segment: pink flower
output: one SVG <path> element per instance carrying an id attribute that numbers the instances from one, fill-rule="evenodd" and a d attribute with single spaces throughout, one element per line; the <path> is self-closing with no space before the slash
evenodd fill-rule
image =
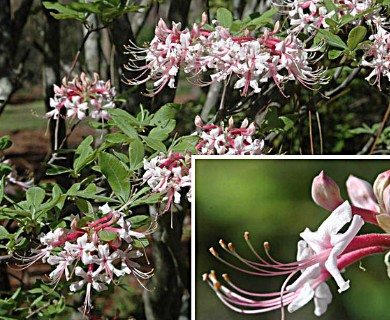
<path id="1" fill-rule="evenodd" d="M 260 155 L 264 146 L 264 141 L 256 139 L 254 141 L 251 136 L 255 134 L 256 130 L 254 122 L 248 126 L 249 123 L 247 119 L 244 120 L 240 128 L 234 128 L 233 118 L 228 119 L 230 120 L 227 129 L 222 122 L 220 126 L 210 124 L 212 125 L 204 125 L 200 117 L 198 115 L 195 120 L 195 125 L 203 131 L 199 134 L 201 140 L 196 147 L 200 154 L 217 154 L 221 155 L 225 154 L 232 155 Z"/>
<path id="2" fill-rule="evenodd" d="M 72 81 L 68 81 L 64 78 L 61 87 L 54 85 L 55 96 L 50 99 L 50 105 L 54 110 L 47 112 L 45 117 L 57 119 L 60 114 L 62 108 L 66 109 L 65 115 L 72 119 L 77 118 L 80 120 L 84 119 L 88 114 L 95 119 L 108 119 L 109 117 L 107 110 L 115 107 L 114 100 L 116 92 L 114 87 L 111 87 L 110 81 L 107 82 L 100 80 L 98 74 L 94 73 L 94 80 L 92 81 L 83 73 L 79 76 L 81 77 L 75 76 Z"/>
<path id="3" fill-rule="evenodd" d="M 261 293 L 250 292 L 241 288 L 230 280 L 227 275 L 222 275 L 227 285 L 221 285 L 213 271 L 204 275 L 204 279 L 210 286 L 222 302 L 231 309 L 240 313 L 253 314 L 268 312 L 274 310 L 281 309 L 283 315 L 283 307 L 288 306 L 288 312 L 294 312 L 309 302 L 314 299 L 315 308 L 314 313 L 319 316 L 326 312 L 327 306 L 332 300 L 332 295 L 326 281 L 332 276 L 339 288 L 339 294 L 349 288 L 349 281 L 344 280 L 339 271 L 367 256 L 378 253 L 382 253 L 390 248 L 390 236 L 385 234 L 372 234 L 357 236 L 358 232 L 364 223 L 362 218 L 358 215 L 352 216 L 351 208 L 347 201 L 337 207 L 316 231 L 312 232 L 308 229 L 301 233 L 302 240 L 298 242 L 297 262 L 283 263 L 277 261 L 270 255 L 268 242 L 264 245 L 269 261 L 260 256 L 254 249 L 249 240 L 249 234 L 245 233 L 245 238 L 250 249 L 256 257 L 257 261 L 247 259 L 239 254 L 230 242 L 227 246 L 221 239 L 220 244 L 224 250 L 241 263 L 242 267 L 228 262 L 218 254 L 214 247 L 209 250 L 219 260 L 233 268 L 248 274 L 265 277 L 286 275 L 286 277 L 279 292 Z M 339 231 L 349 224 L 347 229 L 343 234 Z M 292 282 L 291 281 L 299 272 L 300 276 Z"/>
<path id="4" fill-rule="evenodd" d="M 164 195 L 163 201 L 166 202 L 165 208 L 163 209 L 162 213 L 167 212 L 173 203 L 171 202 L 179 204 L 181 197 L 180 193 L 182 188 L 191 187 L 190 162 L 190 156 L 177 153 L 170 152 L 166 157 L 162 152 L 159 156 L 153 158 L 149 161 L 144 158 L 144 169 L 146 170 L 143 176 L 143 181 L 148 183 L 153 192 L 157 192 Z"/>
<path id="5" fill-rule="evenodd" d="M 132 57 L 127 68 L 132 71 L 140 71 L 140 75 L 134 79 L 129 79 L 127 84 L 138 85 L 153 79 L 155 89 L 150 92 L 151 96 L 157 94 L 167 85 L 172 88 L 175 86 L 175 78 L 181 68 L 192 77 L 196 77 L 195 84 L 204 86 L 217 82 L 233 79 L 235 89 L 242 89 L 242 95 L 246 96 L 250 87 L 257 93 L 261 92 L 261 83 L 273 80 L 283 94 L 282 83 L 292 80 L 296 80 L 306 87 L 313 89 L 313 85 L 326 83 L 327 79 L 323 77 L 322 69 L 314 70 L 311 64 L 312 59 L 301 40 L 294 34 L 290 34 L 284 39 L 276 36 L 280 26 L 276 23 L 273 31 L 266 29 L 260 38 L 254 38 L 247 35 L 241 36 L 235 36 L 227 29 L 221 26 L 216 26 L 214 31 L 201 29 L 207 20 L 204 14 L 200 25 L 195 24 L 192 30 L 180 30 L 180 24 L 173 23 L 172 29 L 168 28 L 164 22 L 160 20 L 155 31 L 155 37 L 145 49 L 139 48 L 133 44 L 127 47 Z M 200 78 L 206 71 L 210 71 L 210 80 Z M 310 48 L 311 53 L 320 48 Z M 140 61 L 145 61 L 145 65 L 140 65 Z"/>

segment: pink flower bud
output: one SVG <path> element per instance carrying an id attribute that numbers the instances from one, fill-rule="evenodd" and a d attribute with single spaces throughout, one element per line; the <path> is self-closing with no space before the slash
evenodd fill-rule
<path id="1" fill-rule="evenodd" d="M 330 211 L 334 210 L 345 201 L 341 197 L 339 188 L 335 181 L 325 175 L 322 170 L 319 175 L 313 179 L 312 188 L 312 197 L 315 203 L 324 208 Z"/>
<path id="2" fill-rule="evenodd" d="M 228 121 L 228 128 L 231 129 L 232 129 L 234 125 L 234 121 L 232 117 L 230 117 Z"/>
<path id="3" fill-rule="evenodd" d="M 354 206 L 373 211 L 379 212 L 379 209 L 376 198 L 373 191 L 371 184 L 364 180 L 358 178 L 352 175 L 350 175 L 346 183 L 348 194 L 351 201 Z"/>
<path id="4" fill-rule="evenodd" d="M 194 120 L 196 127 L 202 128 L 203 126 L 203 122 L 200 116 L 198 114 L 195 118 L 195 122 Z"/>
<path id="5" fill-rule="evenodd" d="M 249 123 L 248 119 L 246 118 L 245 118 L 242 123 L 241 126 L 241 128 L 247 128 Z"/>
<path id="6" fill-rule="evenodd" d="M 374 193 L 378 201 L 381 210 L 386 211 L 384 203 L 383 196 L 384 191 L 390 184 L 390 170 L 388 170 L 384 172 L 380 174 L 379 174 L 374 183 L 373 188 Z"/>
<path id="7" fill-rule="evenodd" d="M 247 129 L 245 135 L 251 136 L 255 134 L 256 130 L 256 127 L 254 122 L 252 122 Z"/>
<path id="8" fill-rule="evenodd" d="M 383 197 L 384 209 L 385 209 L 384 211 L 388 214 L 390 214 L 390 186 L 386 187 L 383 193 Z"/>

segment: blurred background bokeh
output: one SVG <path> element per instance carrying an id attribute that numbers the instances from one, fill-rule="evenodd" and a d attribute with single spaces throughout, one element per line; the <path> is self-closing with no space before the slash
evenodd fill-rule
<path id="1" fill-rule="evenodd" d="M 339 184 L 343 196 L 347 198 L 345 183 L 350 173 L 372 183 L 378 174 L 390 168 L 390 160 L 286 160 L 282 159 L 260 159 L 240 160 L 218 159 L 196 159 L 196 210 L 195 214 L 196 224 L 196 255 L 195 259 L 196 267 L 195 283 L 196 297 L 196 320 L 280 319 L 280 311 L 255 315 L 244 315 L 233 312 L 222 304 L 207 284 L 202 281 L 202 274 L 214 269 L 222 280 L 221 273 L 228 273 L 232 281 L 249 291 L 266 293 L 279 290 L 285 278 L 262 278 L 238 272 L 220 262 L 208 252 L 211 245 L 222 253 L 217 241 L 224 239 L 226 243 L 232 242 L 241 255 L 253 260 L 253 256 L 246 245 L 243 235 L 245 231 L 249 231 L 252 243 L 259 252 L 263 253 L 263 242 L 270 241 L 271 253 L 277 260 L 284 262 L 294 261 L 296 254 L 296 245 L 299 239 L 299 234 L 307 227 L 314 231 L 329 214 L 326 210 L 316 205 L 311 198 L 311 184 L 314 177 L 322 170 Z M 351 289 L 339 295 L 333 279 L 327 281 L 334 296 L 328 310 L 320 319 L 364 320 L 379 319 L 388 319 L 389 310 L 388 297 L 390 290 L 390 280 L 387 276 L 382 255 L 375 255 L 349 267 L 344 274 L 345 279 L 350 279 Z M 313 312 L 315 305 L 311 302 L 303 308 L 292 314 L 287 313 L 287 319 L 317 319 Z M 362 227 L 363 232 L 375 232 L 380 231 L 374 226 L 366 225 Z"/>

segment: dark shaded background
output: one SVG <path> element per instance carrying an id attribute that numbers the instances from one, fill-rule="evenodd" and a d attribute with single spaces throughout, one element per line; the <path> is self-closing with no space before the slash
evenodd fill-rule
<path id="1" fill-rule="evenodd" d="M 216 271 L 221 279 L 221 273 L 228 273 L 231 279 L 242 287 L 250 291 L 261 292 L 279 291 L 284 278 L 261 278 L 236 272 L 213 257 L 208 250 L 212 245 L 222 253 L 218 243 L 219 239 L 224 239 L 226 243 L 233 242 L 238 252 L 248 258 L 254 259 L 242 238 L 245 231 L 249 231 L 255 249 L 263 253 L 263 241 L 269 241 L 271 245 L 271 253 L 278 261 L 289 262 L 295 260 L 297 243 L 300 233 L 307 227 L 314 231 L 329 214 L 326 210 L 316 205 L 311 198 L 311 181 L 322 170 L 339 184 L 343 197 L 347 196 L 345 183 L 350 173 L 372 183 L 378 174 L 390 168 L 390 160 L 269 160 L 265 159 L 237 160 L 207 160 L 197 159 L 196 167 L 196 320 L 245 319 L 280 319 L 280 311 L 256 315 L 243 315 L 233 312 L 222 304 L 206 283 L 202 282 L 202 274 L 212 269 Z M 388 296 L 390 288 L 390 280 L 386 274 L 386 268 L 383 262 L 383 255 L 377 255 L 365 259 L 362 263 L 363 270 L 356 264 L 348 268 L 344 274 L 345 279 L 350 279 L 351 288 L 340 295 L 332 278 L 328 281 L 333 295 L 333 300 L 328 310 L 320 319 L 337 319 L 354 320 L 387 319 L 389 312 Z M 315 306 L 311 301 L 307 306 L 292 314 L 287 313 L 287 319 L 317 319 L 313 312 Z M 364 225 L 361 232 L 379 232 L 375 226 Z"/>

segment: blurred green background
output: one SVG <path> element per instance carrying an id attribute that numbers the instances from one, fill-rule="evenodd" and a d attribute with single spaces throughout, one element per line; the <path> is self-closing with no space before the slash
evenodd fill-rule
<path id="1" fill-rule="evenodd" d="M 290 160 L 260 159 L 240 160 L 218 159 L 197 159 L 195 164 L 196 170 L 196 211 L 195 215 L 196 223 L 196 276 L 195 286 L 196 294 L 196 320 L 280 319 L 280 311 L 255 315 L 244 315 L 233 312 L 222 304 L 207 284 L 202 281 L 202 274 L 214 269 L 222 281 L 221 273 L 228 273 L 232 281 L 247 290 L 255 292 L 268 292 L 279 291 L 284 278 L 262 278 L 237 272 L 217 260 L 207 250 L 212 246 L 222 253 L 218 243 L 219 239 L 224 239 L 226 243 L 233 242 L 238 252 L 249 259 L 255 260 L 246 245 L 243 235 L 245 231 L 250 231 L 252 243 L 259 252 L 263 253 L 263 242 L 270 241 L 271 253 L 278 261 L 287 262 L 295 260 L 296 248 L 300 233 L 307 227 L 314 231 L 329 214 L 326 210 L 316 205 L 311 199 L 311 184 L 313 179 L 322 170 L 339 184 L 343 197 L 347 197 L 345 183 L 350 173 L 372 183 L 380 172 L 390 169 L 390 160 Z M 333 295 L 333 301 L 321 319 L 365 320 L 389 318 L 390 308 L 388 301 L 390 290 L 390 280 L 387 276 L 382 254 L 363 259 L 360 269 L 358 263 L 348 268 L 344 274 L 345 278 L 350 280 L 351 289 L 339 295 L 333 279 L 327 280 Z M 318 319 L 313 312 L 315 303 L 311 302 L 303 308 L 292 314 L 287 313 L 287 319 Z M 378 232 L 379 229 L 371 225 L 365 225 L 361 232 Z"/>

